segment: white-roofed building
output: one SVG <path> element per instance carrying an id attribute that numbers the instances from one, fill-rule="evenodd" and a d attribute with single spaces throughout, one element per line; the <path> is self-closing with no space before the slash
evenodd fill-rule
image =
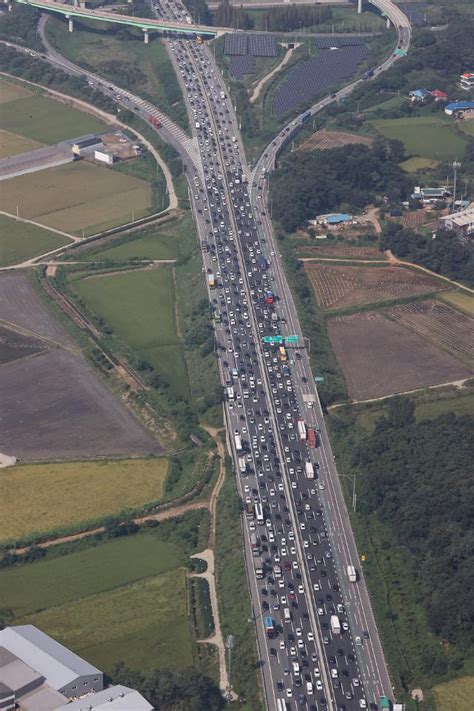
<path id="1" fill-rule="evenodd" d="M 69 698 L 80 696 L 91 691 L 101 691 L 103 687 L 103 673 L 98 669 L 32 625 L 20 625 L 6 628 L 0 631 L 0 645 L 24 662 L 42 676 L 48 686 Z"/>
<path id="2" fill-rule="evenodd" d="M 154 711 L 154 707 L 137 691 L 128 687 L 121 685 L 115 685 L 97 693 L 89 695 L 60 707 L 55 711 Z"/>

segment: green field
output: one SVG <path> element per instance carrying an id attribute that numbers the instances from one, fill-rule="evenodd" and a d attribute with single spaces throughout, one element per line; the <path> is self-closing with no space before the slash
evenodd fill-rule
<path id="1" fill-rule="evenodd" d="M 164 457 L 159 459 L 88 462 L 75 462 L 26 465 L 17 466 L 0 470 L 0 540 L 11 540 L 20 539 L 32 533 L 45 532 L 65 527 L 71 527 L 83 522 L 91 521 L 129 509 L 136 509 L 147 503 L 158 501 L 162 496 L 169 463 Z"/>
<path id="2" fill-rule="evenodd" d="M 474 136 L 474 121 L 472 120 L 465 120 L 463 121 L 458 123 L 458 127 L 465 133 L 470 136 Z"/>
<path id="3" fill-rule="evenodd" d="M 125 661 L 127 665 L 143 671 L 159 666 L 182 668 L 193 664 L 192 640 L 186 612 L 186 573 L 182 567 L 157 576 L 126 585 L 26 617 L 20 621 L 24 624 L 33 624 L 105 671 L 111 671 L 110 659 Z"/>
<path id="4" fill-rule="evenodd" d="M 467 676 L 459 679 L 435 686 L 433 691 L 436 702 L 436 711 L 442 711 L 472 711 L 473 706 L 474 688 L 474 676 Z"/>
<path id="5" fill-rule="evenodd" d="M 11 100 L 2 104 L 2 109 L 0 113 L 0 128 L 15 133 L 43 144 L 52 145 L 60 141 L 81 136 L 90 132 L 105 131 L 108 127 L 102 122 L 95 118 L 62 103 L 45 96 L 37 94 Z"/>
<path id="6" fill-rule="evenodd" d="M 165 379 L 177 394 L 184 398 L 189 397 L 189 386 L 182 344 L 177 334 L 175 321 L 174 308 L 175 300 L 172 268 L 163 265 L 152 270 L 127 272 L 79 279 L 75 282 L 74 287 L 88 308 L 95 314 L 101 316 L 112 329 L 116 335 L 153 366 L 157 373 Z"/>
<path id="7" fill-rule="evenodd" d="M 451 160 L 462 158 L 468 140 L 456 134 L 453 127 L 453 121 L 447 117 L 423 116 L 421 117 L 390 119 L 383 119 L 371 121 L 371 123 L 385 138 L 401 140 L 404 145 L 408 155 L 438 160 Z"/>
<path id="8" fill-rule="evenodd" d="M 469 295 L 468 293 L 459 291 L 454 291 L 441 294 L 438 298 L 460 310 L 465 312 L 474 317 L 474 295 Z"/>
<path id="9" fill-rule="evenodd" d="M 179 255 L 179 242 L 182 230 L 181 221 L 174 221 L 159 227 L 142 230 L 134 236 L 129 236 L 115 241 L 110 246 L 102 249 L 89 250 L 80 257 L 87 261 L 128 261 L 135 258 L 148 259 L 177 259 Z M 188 223 L 185 229 L 189 229 Z"/>
<path id="10" fill-rule="evenodd" d="M 191 620 L 187 613 L 187 588 L 185 568 L 189 554 L 202 545 L 201 532 L 207 537 L 208 529 L 200 512 L 193 512 L 182 519 L 166 522 L 155 528 L 123 538 L 112 539 L 78 551 L 26 565 L 0 570 L 0 586 L 2 593 L 0 616 L 12 624 L 34 624 L 102 669 L 108 671 L 121 659 L 133 668 L 145 670 L 158 666 L 179 668 L 196 664 L 197 652 L 193 637 Z"/>
<path id="11" fill-rule="evenodd" d="M 33 92 L 27 89 L 26 86 L 20 84 L 13 81 L 9 81 L 4 77 L 0 77 L 0 105 L 4 104 L 17 99 L 29 97 L 33 95 Z"/>
<path id="12" fill-rule="evenodd" d="M 125 175 L 109 168 L 81 161 L 19 176 L 3 182 L 0 200 L 0 209 L 15 215 L 18 206 L 20 216 L 63 231 L 81 236 L 89 234 L 136 219 L 149 213 L 152 199 L 150 184 L 133 176 Z"/>
<path id="13" fill-rule="evenodd" d="M 403 169 L 410 173 L 415 172 L 422 170 L 433 169 L 438 165 L 438 161 L 427 158 L 423 158 L 415 156 L 404 161 L 400 165 Z"/>
<path id="14" fill-rule="evenodd" d="M 6 158 L 26 152 L 42 147 L 42 144 L 25 137 L 17 135 L 8 131 L 0 130 L 0 159 Z M 0 92 L 2 88 L 0 84 Z"/>
<path id="15" fill-rule="evenodd" d="M 0 266 L 3 267 L 19 263 L 36 256 L 44 254 L 61 246 L 70 243 L 68 239 L 45 229 L 4 216 L 0 214 Z"/>

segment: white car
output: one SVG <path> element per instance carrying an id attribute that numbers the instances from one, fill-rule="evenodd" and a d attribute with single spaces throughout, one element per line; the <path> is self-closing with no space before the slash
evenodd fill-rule
<path id="1" fill-rule="evenodd" d="M 280 650 L 284 650 L 286 646 L 286 644 L 284 640 L 280 640 L 279 646 Z"/>
<path id="2" fill-rule="evenodd" d="M 296 636 L 300 637 L 302 636 L 302 632 L 301 628 L 297 627 L 295 630 Z"/>
<path id="3" fill-rule="evenodd" d="M 319 679 L 317 679 L 315 683 L 316 687 L 316 688 L 318 691 L 322 691 L 323 690 L 323 686 L 321 680 Z"/>

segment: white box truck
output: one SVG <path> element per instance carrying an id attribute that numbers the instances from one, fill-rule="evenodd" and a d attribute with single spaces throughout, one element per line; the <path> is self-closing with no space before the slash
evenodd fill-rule
<path id="1" fill-rule="evenodd" d="M 350 565 L 348 566 L 347 567 L 347 572 L 348 578 L 350 582 L 357 582 L 357 572 L 354 566 Z"/>
<path id="2" fill-rule="evenodd" d="M 331 629 L 333 635 L 339 635 L 341 632 L 341 627 L 339 619 L 340 618 L 336 615 L 331 615 L 330 619 L 330 623 Z"/>
<path id="3" fill-rule="evenodd" d="M 314 470 L 313 465 L 310 461 L 306 461 L 305 464 L 305 472 L 307 479 L 314 479 Z"/>

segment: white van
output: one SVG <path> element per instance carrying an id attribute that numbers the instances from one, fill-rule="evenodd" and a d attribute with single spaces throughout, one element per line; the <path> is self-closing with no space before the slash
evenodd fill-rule
<path id="1" fill-rule="evenodd" d="M 314 692 L 313 685 L 311 681 L 307 681 L 309 682 L 306 682 L 306 691 L 308 695 L 312 695 Z"/>
<path id="2" fill-rule="evenodd" d="M 288 623 L 291 622 L 291 613 L 289 608 L 287 607 L 286 607 L 283 609 L 284 621 Z"/>

